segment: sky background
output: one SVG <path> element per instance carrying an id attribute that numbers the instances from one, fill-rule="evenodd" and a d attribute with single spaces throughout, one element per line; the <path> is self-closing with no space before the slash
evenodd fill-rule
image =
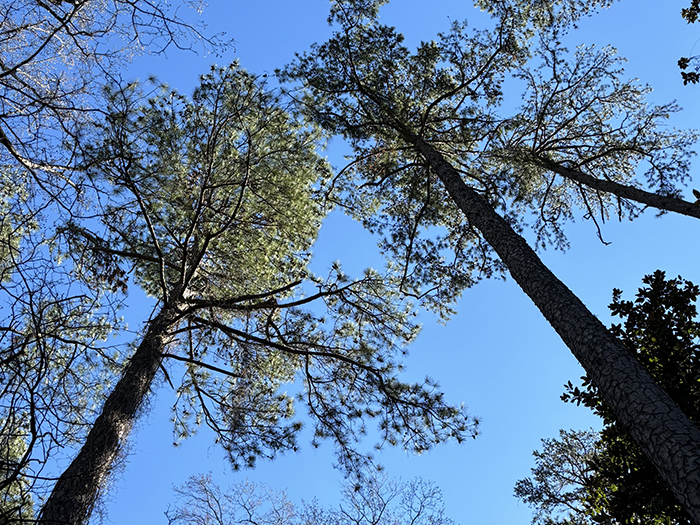
<path id="1" fill-rule="evenodd" d="M 447 515 L 459 524 L 529 524 L 532 510 L 512 497 L 513 485 L 533 467 L 532 451 L 540 446 L 540 439 L 555 437 L 560 428 L 586 428 L 599 425 L 587 409 L 559 401 L 565 382 L 582 376 L 583 370 L 531 302 L 511 279 L 504 281 L 486 281 L 465 292 L 457 307 L 458 314 L 444 327 L 431 314 L 422 314 L 423 332 L 410 349 L 405 380 L 419 380 L 428 375 L 439 380 L 449 402 L 467 404 L 470 413 L 482 419 L 481 436 L 462 445 L 445 444 L 419 457 L 394 448 L 377 457 L 391 476 L 407 479 L 417 476 L 434 481 L 443 491 Z M 174 396 L 170 388 L 159 388 L 132 434 L 127 461 L 121 473 L 115 476 L 106 500 L 107 523 L 138 525 L 168 523 L 163 513 L 173 500 L 172 486 L 184 483 L 189 475 L 210 472 L 223 487 L 248 478 L 286 491 L 292 502 L 317 498 L 323 504 L 337 501 L 342 474 L 333 469 L 333 451 L 330 443 L 314 451 L 307 434 L 300 439 L 301 452 L 258 464 L 255 470 L 232 473 L 207 431 L 173 448 L 169 408 Z M 605 324 L 611 324 L 607 309 L 613 288 L 621 288 L 630 299 L 641 284 L 641 277 L 657 269 L 700 283 L 698 223 L 691 218 L 645 214 L 635 222 L 610 222 L 602 228 L 607 246 L 598 241 L 593 223 L 580 219 L 566 227 L 572 247 L 564 253 L 551 250 L 540 253 L 543 260 Z M 211 32 L 225 31 L 237 44 L 221 58 L 174 51 L 161 58 L 145 57 L 137 59 L 123 77 L 144 79 L 152 74 L 187 94 L 213 61 L 224 65 L 237 58 L 252 73 L 271 73 L 331 33 L 326 23 L 327 0 L 261 0 L 254 2 L 211 0 L 201 17 Z M 608 10 L 582 21 L 568 37 L 568 44 L 614 45 L 629 62 L 625 73 L 655 87 L 650 101 L 662 104 L 676 99 L 684 110 L 668 124 L 682 128 L 697 126 L 699 87 L 683 86 L 676 63 L 679 57 L 699 53 L 700 26 L 688 26 L 679 13 L 690 1 L 621 0 Z M 393 0 L 382 12 L 382 21 L 395 26 L 406 35 L 409 48 L 448 29 L 451 21 L 468 19 L 473 29 L 488 24 L 488 18 L 465 0 Z M 314 254 L 313 269 L 320 274 L 339 258 L 349 275 L 359 275 L 363 267 L 383 265 L 372 236 L 337 210 L 325 222 Z M 341 143 L 332 143 L 326 154 L 336 167 L 342 166 Z M 146 305 L 138 293 L 131 291 L 126 318 Z M 519 103 L 519 93 L 506 93 L 513 107 Z M 143 320 L 135 316 L 132 327 Z"/>

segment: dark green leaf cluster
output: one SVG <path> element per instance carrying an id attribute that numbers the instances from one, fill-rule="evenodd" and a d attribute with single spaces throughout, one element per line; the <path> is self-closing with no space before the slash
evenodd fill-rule
<path id="1" fill-rule="evenodd" d="M 615 289 L 610 307 L 612 314 L 625 320 L 624 324 L 613 325 L 611 331 L 622 340 L 656 382 L 662 387 L 690 419 L 697 424 L 700 419 L 700 324 L 697 320 L 696 302 L 700 289 L 695 285 L 680 278 L 666 280 L 664 272 L 658 271 L 642 280 L 647 286 L 640 288 L 634 301 L 622 300 L 622 292 Z M 586 406 L 603 419 L 604 425 L 599 444 L 601 451 L 594 464 L 595 473 L 590 482 L 588 499 L 621 523 L 665 523 L 667 519 L 679 524 L 691 523 L 651 464 L 615 418 L 609 408 L 600 398 L 596 388 L 584 376 L 582 389 L 569 383 L 562 399 Z"/>
<path id="2" fill-rule="evenodd" d="M 698 73 L 698 61 L 700 57 L 696 56 L 689 57 L 683 57 L 678 60 L 678 65 L 681 70 L 681 75 L 683 79 L 684 85 L 690 84 L 697 84 L 700 80 L 700 73 Z M 697 22 L 700 11 L 700 2 L 697 0 L 692 0 L 690 6 L 681 10 L 681 15 L 689 24 Z M 686 71 L 692 63 L 694 66 L 695 71 Z"/>
<path id="3" fill-rule="evenodd" d="M 698 20 L 698 16 L 700 13 L 700 0 L 691 0 L 691 5 L 687 8 L 682 8 L 681 13 L 682 17 L 689 23 L 694 23 Z"/>

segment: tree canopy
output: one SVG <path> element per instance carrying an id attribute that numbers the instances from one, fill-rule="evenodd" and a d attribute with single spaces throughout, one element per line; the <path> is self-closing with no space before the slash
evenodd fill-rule
<path id="1" fill-rule="evenodd" d="M 676 105 L 649 106 L 644 86 L 621 78 L 618 59 L 610 49 L 582 48 L 572 54 L 560 43 L 559 34 L 602 1 L 482 2 L 495 16 L 494 30 L 470 31 L 465 23 L 410 52 L 398 30 L 378 23 L 378 1 L 350 0 L 331 3 L 335 34 L 281 72 L 281 79 L 300 83 L 281 94 L 234 65 L 205 74 L 191 100 L 172 90 L 152 91 L 138 84 L 124 85 L 112 74 L 104 105 L 81 104 L 99 77 L 116 63 L 91 46 L 119 26 L 125 6 L 133 50 L 151 35 L 176 43 L 169 28 L 192 29 L 163 13 L 158 3 L 122 2 L 102 4 L 85 2 L 25 3 L 7 14 L 9 34 L 48 26 L 48 38 L 28 32 L 30 55 L 12 46 L 17 59 L 4 75 L 14 82 L 21 69 L 49 92 L 7 84 L 7 104 L 29 109 L 16 115 L 31 122 L 26 135 L 14 134 L 8 120 L 0 122 L 9 169 L 3 174 L 27 192 L 8 191 L 2 206 L 18 211 L 3 220 L 0 243 L 7 255 L 3 333 L 2 422 L 28 448 L 12 447 L 13 463 L 3 488 L 38 494 L 44 523 L 81 522 L 89 515 L 151 390 L 161 378 L 179 392 L 174 417 L 178 433 L 185 438 L 198 423 L 210 426 L 236 466 L 297 448 L 293 405 L 305 405 L 315 425 L 315 440 L 332 439 L 342 465 L 355 469 L 366 457 L 356 446 L 368 420 L 377 419 L 381 444 L 399 444 L 418 453 L 445 439 L 474 435 L 477 422 L 446 402 L 434 383 L 406 384 L 397 379 L 403 348 L 417 333 L 406 297 L 447 317 L 461 292 L 485 276 L 512 274 L 583 365 L 604 400 L 632 434 L 686 508 L 700 520 L 699 432 L 627 351 L 541 261 L 520 234 L 533 228 L 536 246 L 567 246 L 564 224 L 578 213 L 598 223 L 611 215 L 634 218 L 647 206 L 700 218 L 700 208 L 682 197 L 694 134 L 663 127 Z M 326 210 L 319 195 L 341 204 L 381 238 L 381 247 L 392 261 L 386 275 L 372 270 L 353 281 L 336 264 L 325 278 L 308 273 L 309 251 Z M 127 290 L 139 285 L 155 302 L 132 344 L 117 346 L 104 341 L 118 328 Z M 350 166 L 333 176 L 316 152 L 321 132 L 346 137 L 354 151 Z M 63 91 L 64 41 L 85 52 L 87 70 Z M 54 485 L 44 475 L 45 460 L 79 444 L 80 452 Z M 505 80 L 513 77 L 524 86 L 522 107 L 512 112 L 503 110 Z M 290 382 L 297 396 L 281 391 Z M 61 151 L 41 147 L 63 143 Z"/>
<path id="2" fill-rule="evenodd" d="M 328 167 L 318 155 L 319 131 L 292 112 L 280 94 L 237 66 L 213 67 L 190 99 L 170 90 L 120 82 L 119 69 L 134 54 L 197 45 L 214 49 L 222 42 L 205 36 L 166 2 L 12 2 L 3 8 L 2 103 L 8 108 L 0 123 L 0 136 L 5 154 L 1 255 L 3 265 L 2 384 L 3 464 L 0 490 L 13 507 L 2 506 L 11 520 L 20 520 L 37 504 L 39 522 L 80 524 L 92 513 L 158 374 L 178 392 L 174 413 L 176 434 L 183 439 L 202 423 L 210 426 L 236 468 L 296 448 L 301 423 L 294 419 L 294 406 L 302 403 L 315 423 L 313 444 L 328 438 L 336 444 L 339 463 L 351 470 L 368 458 L 356 445 L 365 433 L 367 420 L 378 420 L 378 448 L 390 444 L 420 452 L 445 439 L 476 435 L 476 422 L 460 408 L 449 405 L 432 381 L 412 385 L 397 380 L 403 348 L 418 332 L 409 305 L 394 291 L 392 275 L 370 270 L 353 281 L 335 263 L 326 277 L 311 275 L 307 267 L 320 222 L 328 210 L 319 193 L 328 180 Z M 132 342 L 108 340 L 121 327 L 121 311 L 133 286 L 140 286 L 155 302 Z M 78 454 L 57 481 L 47 465 L 60 465 L 78 448 Z M 100 83 L 110 85 L 101 97 Z"/>
<path id="3" fill-rule="evenodd" d="M 82 328 L 90 344 L 70 343 L 71 368 L 82 382 L 57 384 L 65 401 L 49 404 L 58 414 L 43 414 L 38 436 L 53 443 L 52 423 L 64 432 L 73 431 L 80 451 L 52 488 L 38 516 L 43 523 L 82 522 L 89 516 L 160 369 L 179 396 L 174 411 L 176 434 L 184 438 L 202 423 L 210 427 L 236 468 L 296 448 L 301 423 L 294 418 L 296 404 L 304 405 L 314 423 L 314 444 L 327 438 L 336 444 L 340 465 L 356 469 L 367 457 L 357 446 L 370 419 L 378 421 L 378 446 L 399 445 L 419 453 L 448 438 L 462 439 L 476 433 L 476 423 L 461 408 L 447 404 L 434 383 L 406 384 L 397 378 L 403 348 L 417 333 L 409 305 L 401 301 L 391 283 L 392 277 L 369 269 L 360 279 L 351 280 L 336 263 L 326 278 L 309 274 L 310 249 L 326 210 L 323 199 L 316 198 L 329 174 L 325 161 L 317 155 L 318 132 L 287 110 L 283 101 L 260 80 L 234 65 L 204 74 L 191 99 L 170 90 L 145 94 L 137 84 L 109 91 L 108 117 L 94 132 L 95 142 L 82 142 L 80 166 L 85 174 L 83 206 L 71 208 L 55 239 L 55 252 L 78 287 L 93 301 L 92 316 L 100 303 L 116 307 L 133 282 L 154 299 L 155 306 L 142 335 L 114 357 L 106 352 L 93 328 Z M 102 378 L 104 393 L 88 412 L 71 400 L 80 398 L 87 378 Z M 30 359 L 44 358 L 43 346 L 33 344 L 26 351 Z M 283 392 L 296 381 L 295 395 Z M 62 414 L 63 410 L 83 419 L 76 421 Z M 66 373 L 54 360 L 50 368 Z"/>

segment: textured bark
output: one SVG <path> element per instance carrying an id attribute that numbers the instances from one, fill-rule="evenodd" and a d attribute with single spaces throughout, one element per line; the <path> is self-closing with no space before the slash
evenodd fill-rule
<path id="1" fill-rule="evenodd" d="M 148 394 L 154 378 L 162 360 L 162 354 L 168 342 L 166 334 L 177 317 L 177 307 L 168 306 L 151 322 L 142 341 L 126 367 L 124 373 L 105 403 L 101 413 L 90 431 L 78 455 L 60 477 L 40 513 L 39 523 L 54 525 L 80 525 L 87 520 L 98 498 L 100 489 L 104 486 L 125 440 L 131 429 L 140 407 Z"/>
<path id="2" fill-rule="evenodd" d="M 582 365 L 606 402 L 655 466 L 681 504 L 696 524 L 700 524 L 700 432 L 662 389 L 658 387 L 631 354 L 584 305 L 542 262 L 534 251 L 486 201 L 464 183 L 459 174 L 436 150 L 419 138 L 408 136 L 407 138 L 424 157 L 443 183 L 451 197 L 473 226 L 477 228 L 507 266 L 513 278 L 532 300 Z"/>
<path id="3" fill-rule="evenodd" d="M 677 197 L 661 195 L 612 181 L 598 179 L 581 171 L 569 169 L 555 163 L 545 162 L 544 167 L 570 180 L 577 182 L 595 190 L 613 194 L 620 198 L 637 202 L 651 207 L 692 217 L 700 218 L 700 205 L 686 201 Z"/>

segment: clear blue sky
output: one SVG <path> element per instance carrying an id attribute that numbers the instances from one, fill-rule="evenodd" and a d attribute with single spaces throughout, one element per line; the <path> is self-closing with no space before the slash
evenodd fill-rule
<path id="1" fill-rule="evenodd" d="M 575 380 L 583 373 L 571 354 L 512 280 L 485 282 L 466 292 L 458 305 L 458 313 L 447 326 L 438 325 L 431 315 L 423 315 L 424 331 L 411 349 L 406 378 L 437 377 L 451 402 L 462 402 L 483 419 L 481 436 L 460 446 L 449 444 L 418 457 L 393 449 L 379 456 L 391 475 L 407 478 L 418 476 L 434 480 L 443 490 L 448 515 L 463 525 L 471 523 L 505 525 L 530 523 L 530 510 L 511 495 L 515 481 L 529 474 L 532 450 L 539 447 L 541 438 L 554 437 L 560 428 L 584 428 L 598 424 L 586 409 L 562 403 L 558 398 L 567 379 Z M 231 473 L 208 434 L 203 433 L 174 449 L 168 415 L 173 393 L 164 388 L 159 391 L 131 437 L 130 453 L 123 472 L 116 476 L 107 498 L 108 523 L 141 525 L 167 523 L 163 514 L 172 498 L 171 485 L 183 483 L 189 475 L 211 471 L 222 486 L 247 478 L 286 490 L 293 501 L 316 498 L 329 504 L 337 499 L 340 474 L 332 468 L 333 459 L 330 445 L 314 451 L 303 439 L 301 451 L 258 466 L 254 471 Z M 543 261 L 607 324 L 612 287 L 622 288 L 630 298 L 639 286 L 642 276 L 659 268 L 700 283 L 699 244 L 700 223 L 692 219 L 667 216 L 657 219 L 650 212 L 634 222 L 606 224 L 603 231 L 609 247 L 598 242 L 593 224 L 580 218 L 567 228 L 572 248 L 565 253 L 550 250 L 541 254 Z M 144 77 L 151 72 L 186 94 L 214 59 L 222 65 L 237 57 L 248 70 L 261 73 L 283 65 L 313 42 L 327 38 L 327 0 L 261 0 L 255 3 L 212 0 L 202 16 L 212 32 L 223 31 L 236 40 L 236 49 L 217 59 L 172 51 L 166 59 L 138 59 L 125 77 Z M 698 125 L 698 87 L 682 85 L 676 64 L 678 57 L 700 52 L 700 26 L 687 26 L 678 13 L 690 0 L 621 0 L 611 9 L 580 23 L 580 30 L 569 35 L 569 42 L 615 46 L 629 61 L 627 73 L 654 86 L 653 102 L 677 101 L 685 110 L 670 123 L 680 128 Z M 478 27 L 486 18 L 466 0 L 395 0 L 383 10 L 382 19 L 406 33 L 409 45 L 433 38 L 436 32 L 447 29 L 451 20 L 469 19 L 471 27 Z M 334 213 L 325 224 L 315 250 L 314 267 L 319 271 L 338 258 L 349 273 L 357 275 L 363 267 L 381 264 L 372 238 L 341 213 Z M 327 155 L 337 166 L 342 163 L 332 146 Z M 132 293 L 132 302 L 139 303 L 138 294 Z"/>

